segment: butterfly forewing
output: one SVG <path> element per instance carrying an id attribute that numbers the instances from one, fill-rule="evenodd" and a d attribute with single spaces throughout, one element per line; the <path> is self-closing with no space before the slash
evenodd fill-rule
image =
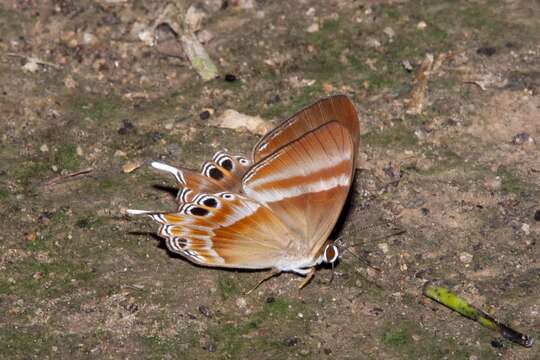
<path id="1" fill-rule="evenodd" d="M 341 95 L 336 95 L 322 99 L 300 111 L 287 120 L 283 122 L 263 137 L 254 147 L 252 155 L 254 163 L 273 153 L 280 148 L 299 138 L 310 131 L 315 129 L 322 125 L 331 121 L 337 121 L 347 129 L 353 140 L 355 152 L 358 147 L 359 139 L 359 125 L 358 116 L 355 108 L 347 96 Z"/>
<path id="2" fill-rule="evenodd" d="M 354 159 L 354 146 L 353 139 L 346 128 L 336 121 L 331 121 L 309 132 L 258 163 L 243 178 L 243 189 L 247 196 L 267 207 L 284 223 L 302 240 L 295 243 L 295 250 L 304 255 L 314 257 L 327 238 L 336 222 L 351 185 Z"/>

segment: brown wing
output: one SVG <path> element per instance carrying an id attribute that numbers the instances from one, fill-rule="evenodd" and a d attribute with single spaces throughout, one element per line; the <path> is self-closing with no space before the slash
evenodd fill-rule
<path id="1" fill-rule="evenodd" d="M 343 95 L 336 95 L 330 97 L 324 98 L 309 106 L 300 111 L 265 135 L 255 146 L 252 154 L 253 162 L 255 163 L 268 156 L 280 148 L 299 138 L 308 132 L 313 130 L 330 121 L 337 121 L 348 130 L 353 142 L 353 147 L 355 150 L 355 158 L 359 143 L 359 121 L 357 112 L 354 106 L 347 96 Z"/>
<path id="2" fill-rule="evenodd" d="M 178 168 L 165 164 L 153 161 L 152 166 L 160 170 L 171 173 L 175 177 L 180 189 L 177 198 L 180 204 L 190 202 L 197 193 L 215 193 L 223 191 L 236 192 L 240 189 L 242 177 L 252 164 L 247 158 L 240 156 L 235 156 L 219 151 L 213 157 L 212 161 L 206 161 L 201 167 L 200 172 L 182 168 Z"/>
<path id="3" fill-rule="evenodd" d="M 315 257 L 326 240 L 335 224 L 346 199 L 352 181 L 354 162 L 355 145 L 348 129 L 336 121 L 331 121 L 305 134 L 297 140 L 285 146 L 252 167 L 246 174 L 242 182 L 243 190 L 248 197 L 264 205 L 294 232 L 294 237 L 302 240 L 295 243 L 298 255 Z"/>
<path id="4" fill-rule="evenodd" d="M 183 204 L 177 213 L 151 213 L 140 211 L 130 211 L 134 214 L 148 214 L 155 220 L 162 224 L 159 230 L 158 234 L 166 239 L 166 244 L 170 251 L 180 254 L 193 262 L 201 265 L 223 267 L 254 269 L 261 269 L 275 267 L 282 261 L 287 258 L 287 249 L 293 235 L 287 227 L 268 209 L 254 201 L 237 194 L 223 192 L 211 195 L 205 194 L 198 194 L 192 202 Z"/>

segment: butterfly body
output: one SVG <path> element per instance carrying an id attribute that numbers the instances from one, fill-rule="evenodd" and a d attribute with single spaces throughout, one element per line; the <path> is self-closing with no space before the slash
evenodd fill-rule
<path id="1" fill-rule="evenodd" d="M 293 272 L 301 275 L 312 274 L 313 266 L 337 260 L 337 249 L 328 238 L 338 218 L 351 186 L 355 167 L 359 132 L 358 117 L 348 98 L 339 95 L 323 99 L 301 111 L 278 126 L 259 141 L 250 159 L 219 152 L 209 161 L 203 164 L 200 173 L 159 163 L 151 165 L 174 175 L 180 188 L 178 196 L 179 207 L 177 211 L 168 213 L 131 210 L 131 214 L 147 214 L 161 224 L 158 234 L 165 238 L 168 249 L 183 256 L 196 264 L 213 267 L 253 269 L 273 269 L 277 272 Z"/>

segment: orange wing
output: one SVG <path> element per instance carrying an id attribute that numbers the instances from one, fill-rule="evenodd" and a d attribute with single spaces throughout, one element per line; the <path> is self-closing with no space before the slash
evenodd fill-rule
<path id="1" fill-rule="evenodd" d="M 181 203 L 178 213 L 156 213 L 132 210 L 131 214 L 147 214 L 162 224 L 158 233 L 165 238 L 169 249 L 200 265 L 257 269 L 273 267 L 283 270 L 299 269 L 315 265 L 320 251 L 337 220 L 351 185 L 359 138 L 359 125 L 355 109 L 346 96 L 334 96 L 320 101 L 298 113 L 265 136 L 254 148 L 253 159 L 258 162 L 246 173 L 250 162 L 243 158 L 234 156 L 233 169 L 216 154 L 212 162 L 204 163 L 201 174 L 157 163 L 153 165 L 174 175 L 181 187 L 179 198 Z M 218 191 L 214 195 L 205 194 Z"/>
<path id="2" fill-rule="evenodd" d="M 197 193 L 214 193 L 222 191 L 236 192 L 240 189 L 242 177 L 252 164 L 247 158 L 240 156 L 233 156 L 219 150 L 213 157 L 212 161 L 207 161 L 202 165 L 199 173 L 188 169 L 178 168 L 165 164 L 153 161 L 152 166 L 160 170 L 171 173 L 175 178 L 180 188 L 177 198 L 180 204 L 190 202 Z"/>
<path id="3" fill-rule="evenodd" d="M 253 201 L 238 194 L 224 192 L 211 195 L 198 193 L 193 202 L 183 204 L 177 213 L 146 213 L 161 224 L 158 234 L 166 239 L 167 246 L 170 251 L 180 254 L 195 263 L 208 266 L 259 269 L 274 267 L 282 260 L 287 258 L 287 249 L 292 238 L 290 231 L 270 210 Z"/>
<path id="4" fill-rule="evenodd" d="M 347 96 L 343 95 L 336 95 L 321 99 L 315 103 L 303 109 L 279 125 L 263 137 L 255 146 L 252 154 L 253 162 L 256 163 L 262 159 L 270 155 L 280 148 L 288 144 L 322 125 L 331 121 L 337 121 L 347 129 L 353 141 L 353 147 L 355 150 L 355 158 L 359 143 L 359 135 L 360 129 L 358 115 L 354 106 Z"/>
<path id="5" fill-rule="evenodd" d="M 332 121 L 315 129 L 277 151 L 252 167 L 246 174 L 242 182 L 242 188 L 246 195 L 271 210 L 273 214 L 289 227 L 301 241 L 295 242 L 295 252 L 299 255 L 315 257 L 331 232 L 338 218 L 347 196 L 352 180 L 354 168 L 354 155 L 355 151 L 353 139 L 346 128 L 336 121 Z"/>

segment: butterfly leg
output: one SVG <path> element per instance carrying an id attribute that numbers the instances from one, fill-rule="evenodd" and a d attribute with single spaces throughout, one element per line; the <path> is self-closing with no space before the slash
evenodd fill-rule
<path id="1" fill-rule="evenodd" d="M 303 288 L 311 281 L 315 274 L 315 267 L 313 267 L 309 269 L 305 275 L 305 279 L 304 280 L 299 287 L 299 290 Z"/>
<path id="2" fill-rule="evenodd" d="M 246 292 L 246 295 L 250 294 L 250 293 L 256 289 L 264 282 L 277 275 L 281 273 L 281 270 L 277 269 L 278 268 L 273 268 L 270 273 L 256 284 L 253 288 Z"/>

